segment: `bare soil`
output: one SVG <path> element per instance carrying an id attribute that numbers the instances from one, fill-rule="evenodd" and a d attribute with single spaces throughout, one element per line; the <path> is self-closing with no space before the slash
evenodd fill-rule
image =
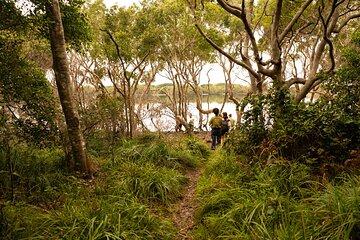
<path id="1" fill-rule="evenodd" d="M 193 228 L 195 223 L 194 222 L 194 214 L 197 207 L 197 203 L 195 200 L 195 191 L 198 180 L 201 174 L 199 168 L 188 172 L 186 176 L 187 176 L 189 182 L 185 189 L 181 199 L 175 204 L 174 209 L 174 213 L 172 219 L 175 225 L 179 230 L 178 234 L 175 239 L 180 240 L 191 240 L 190 232 Z"/>

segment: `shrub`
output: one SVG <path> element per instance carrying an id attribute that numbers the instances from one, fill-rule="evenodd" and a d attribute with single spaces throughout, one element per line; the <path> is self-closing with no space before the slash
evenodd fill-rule
<path id="1" fill-rule="evenodd" d="M 355 31 L 351 43 L 342 50 L 343 54 L 342 66 L 337 73 L 332 75 L 326 74 L 318 75 L 323 81 L 323 95 L 314 103 L 295 103 L 288 91 L 273 88 L 263 96 L 248 96 L 242 102 L 242 108 L 247 110 L 243 113 L 242 126 L 231 133 L 225 145 L 226 149 L 237 154 L 246 155 L 249 162 L 256 160 L 266 161 L 274 157 L 279 157 L 309 165 L 314 171 L 318 171 L 320 167 L 327 163 L 343 164 L 348 158 L 351 150 L 358 150 L 360 143 L 360 83 L 359 79 L 360 73 L 360 58 L 359 31 Z"/>

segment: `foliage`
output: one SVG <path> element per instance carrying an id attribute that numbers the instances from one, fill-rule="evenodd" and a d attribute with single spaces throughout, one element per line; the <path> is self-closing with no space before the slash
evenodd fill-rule
<path id="1" fill-rule="evenodd" d="M 190 136 L 188 136 L 186 140 L 183 142 L 185 143 L 183 147 L 184 148 L 189 150 L 192 155 L 198 156 L 204 158 L 202 159 L 207 159 L 205 158 L 209 157 L 210 153 L 208 146 L 204 143 L 199 141 L 196 137 Z"/>
<path id="2" fill-rule="evenodd" d="M 0 85 L 1 97 L 1 105 L 6 113 L 5 125 L 0 126 L 3 128 L 1 132 L 10 134 L 10 131 L 17 134 L 18 139 L 27 140 L 27 142 L 43 146 L 53 144 L 57 138 L 57 128 L 54 120 L 55 116 L 56 104 L 50 84 L 45 75 L 44 70 L 47 70 L 49 64 L 44 63 L 43 55 L 47 55 L 50 52 L 44 52 L 41 36 L 46 36 L 50 33 L 48 29 L 49 23 L 45 14 L 45 9 L 46 1 L 25 1 L 16 6 L 14 1 L 5 0 L 1 4 L 1 9 L 5 11 L 1 14 L 0 37 L 0 75 L 2 80 Z M 81 12 L 82 1 L 62 2 L 63 18 L 67 39 L 74 46 L 79 48 L 81 43 L 88 39 L 87 33 L 89 30 L 84 16 Z M 44 69 L 39 69 L 40 65 Z"/>
<path id="3" fill-rule="evenodd" d="M 82 0 L 75 0 L 71 1 L 59 1 L 61 11 L 65 37 L 67 43 L 71 45 L 71 47 L 77 50 L 81 49 L 82 44 L 89 42 L 91 39 L 91 30 L 85 15 L 82 11 L 82 7 L 85 2 Z M 28 19 L 33 23 L 33 29 L 37 35 L 41 38 L 49 39 L 49 27 L 51 22 L 50 17 L 46 11 L 48 2 L 45 0 L 30 0 L 34 4 L 32 9 L 28 9 L 29 13 Z"/>
<path id="4" fill-rule="evenodd" d="M 238 36 L 244 29 L 238 20 L 210 1 L 201 2 L 195 9 L 189 9 L 186 2 L 169 0 L 149 1 L 127 8 L 114 7 L 108 11 L 101 1 L 95 1 L 82 10 L 83 0 L 60 1 L 66 39 L 72 48 L 79 50 L 83 44 L 88 44 L 82 57 L 91 63 L 88 70 L 79 64 L 78 71 L 83 71 L 84 85 L 90 83 L 103 92 L 81 104 L 81 119 L 88 142 L 89 155 L 101 167 L 95 179 L 85 180 L 62 169 L 65 156 L 59 148 L 49 148 L 58 132 L 54 122 L 56 106 L 50 84 L 43 73 L 50 66 L 35 59 L 42 54 L 49 54 L 47 44 L 49 21 L 44 0 L 30 0 L 34 5 L 26 14 L 16 7 L 14 1 L 3 0 L 1 4 L 0 29 L 0 92 L 1 102 L 0 131 L 2 143 L 0 149 L 0 239 L 39 239 L 172 239 L 175 235 L 175 227 L 167 220 L 170 207 L 181 195 L 186 179 L 183 172 L 199 166 L 210 154 L 208 147 L 193 137 L 178 138 L 172 135 L 146 134 L 129 139 L 122 136 L 130 122 L 125 123 L 136 110 L 135 104 L 140 90 L 147 95 L 148 88 L 137 84 L 151 82 L 156 74 L 166 67 L 170 77 L 186 82 L 196 71 L 215 59 L 214 51 L 194 27 L 193 13 L 207 36 L 220 46 L 230 51 L 234 44 L 234 57 L 244 49 L 248 49 L 247 36 Z M 319 73 L 324 83 L 319 89 L 322 95 L 315 103 L 296 103 L 288 91 L 277 86 L 265 94 L 246 97 L 240 107 L 245 109 L 242 126 L 231 133 L 224 145 L 227 154 L 216 150 L 207 164 L 197 190 L 200 206 L 197 213 L 198 225 L 194 233 L 198 239 L 343 239 L 356 238 L 360 228 L 360 180 L 358 176 L 336 175 L 329 182 L 319 183 L 316 175 L 326 163 L 343 164 L 352 150 L 358 150 L 360 142 L 360 38 L 358 30 L 342 51 L 341 68 L 335 74 Z M 255 13 L 250 25 L 261 30 L 258 45 L 260 52 L 269 50 L 273 30 L 282 32 L 303 1 L 284 1 L 284 9 L 289 10 L 281 15 L 279 29 L 271 29 L 272 17 L 260 8 L 268 4 L 268 10 L 275 10 L 275 1 L 258 1 L 255 5 Z M 305 19 L 313 20 L 312 11 L 319 6 L 313 3 L 292 28 L 293 36 L 280 44 L 296 62 L 296 52 L 309 50 L 320 23 L 306 37 L 302 28 Z M 116 88 L 113 95 L 103 86 L 98 86 L 106 74 L 112 75 Z M 204 93 L 210 87 L 210 92 L 222 96 L 224 85 L 199 86 Z M 153 91 L 176 92 L 175 85 L 152 87 Z M 235 85 L 234 92 L 243 93 L 249 89 Z M 184 89 L 179 89 L 179 98 L 189 90 L 185 83 Z M 116 39 L 120 49 L 115 48 L 109 33 Z M 271 68 L 281 63 L 266 60 Z M 250 58 L 250 65 L 257 62 L 244 54 L 241 59 Z M 94 93 L 83 87 L 84 96 Z M 293 41 L 297 47 L 293 50 L 290 46 Z M 174 105 L 181 104 L 174 96 Z M 192 76 L 195 82 L 201 74 Z M 259 84 L 266 80 L 262 75 Z"/>
<path id="5" fill-rule="evenodd" d="M 101 239 L 105 238 L 116 239 L 170 239 L 174 232 L 169 222 L 164 221 L 152 215 L 147 207 L 138 202 L 134 198 L 118 197 L 110 197 L 102 199 L 94 199 L 90 196 L 88 199 L 74 200 L 65 204 L 63 209 L 59 210 L 53 210 L 46 213 L 35 207 L 22 203 L 15 205 L 6 204 L 3 210 L 2 217 L 7 219 L 4 223 L 7 231 L 4 232 L 3 239 L 20 238 L 56 238 L 60 237 L 63 239 Z M 95 211 L 97 207 L 101 208 L 100 212 Z M 93 201 L 91 206 L 87 205 L 92 199 Z"/>
<path id="6" fill-rule="evenodd" d="M 2 9 L 2 13 L 0 17 L 0 29 L 1 31 L 6 30 L 16 31 L 20 31 L 24 30 L 28 26 L 28 22 L 26 20 L 22 15 L 20 10 L 16 8 L 14 1 L 6 0 L 2 0 L 1 5 Z"/>
<path id="7" fill-rule="evenodd" d="M 149 162 L 154 164 L 159 167 L 166 167 L 180 170 L 186 167 L 193 167 L 197 165 L 202 156 L 206 156 L 209 150 L 205 149 L 202 144 L 193 139 L 193 142 L 187 138 L 183 140 L 172 139 L 172 142 L 166 141 L 163 137 L 152 134 L 146 134 L 132 140 L 124 140 L 119 148 L 115 149 L 115 154 L 114 163 L 129 161 L 137 163 L 142 163 Z"/>
<path id="8" fill-rule="evenodd" d="M 9 195 L 12 187 L 20 190 L 27 202 L 35 202 L 39 204 L 46 202 L 50 203 L 57 200 L 61 197 L 61 192 L 67 190 L 66 185 L 71 182 L 66 173 L 61 170 L 64 161 L 62 151 L 58 149 L 42 149 L 40 150 L 33 147 L 27 147 L 24 145 L 18 145 L 16 149 L 15 148 L 11 149 L 10 156 L 12 160 L 14 180 L 12 184 L 8 178 L 8 171 L 3 171 L 8 169 L 7 163 L 4 156 L 5 152 L 1 152 L 0 155 L 1 183 L 1 195 L 8 199 L 12 198 Z"/>
<path id="9" fill-rule="evenodd" d="M 265 115 L 266 100 L 266 96 L 250 96 L 243 99 L 241 108 L 245 110 L 243 115 L 244 123 L 242 123 L 241 127 L 231 132 L 225 143 L 225 147 L 232 152 L 239 154 L 244 154 L 250 156 L 259 150 L 260 145 L 269 133 L 265 121 L 268 116 Z"/>
<path id="10" fill-rule="evenodd" d="M 350 151 L 356 149 L 359 143 L 359 132 L 360 126 L 358 117 L 350 116 L 344 111 L 344 107 L 340 110 L 336 104 L 331 105 L 323 101 L 319 101 L 313 105 L 299 104 L 294 104 L 288 94 L 285 101 L 281 104 L 278 98 L 269 95 L 264 108 L 269 109 L 263 120 L 255 121 L 263 111 L 257 112 L 255 107 L 244 114 L 245 121 L 242 127 L 231 135 L 228 139 L 226 146 L 230 151 L 234 151 L 240 154 L 244 154 L 250 157 L 250 159 L 255 159 L 254 154 L 265 160 L 269 160 L 273 157 L 282 156 L 289 160 L 299 161 L 310 165 L 317 169 L 322 163 L 342 163 L 348 158 Z M 267 118 L 267 124 L 265 124 L 265 118 Z"/>
<path id="11" fill-rule="evenodd" d="M 140 165 L 132 163 L 126 163 L 122 165 L 121 173 L 124 179 L 124 186 L 126 190 L 143 199 L 153 200 L 157 200 L 164 203 L 168 203 L 180 196 L 182 183 L 185 183 L 185 178 L 179 172 L 175 170 L 152 165 L 153 164 L 144 164 Z"/>
<path id="12" fill-rule="evenodd" d="M 91 149 L 94 149 L 93 154 L 101 154 L 103 149 L 99 148 L 100 143 L 106 144 L 109 147 L 118 138 L 125 135 L 125 119 L 123 105 L 121 99 L 104 94 L 100 94 L 94 98 L 94 100 L 89 105 L 83 108 L 80 108 L 79 112 L 83 122 L 82 122 L 85 129 L 84 133 L 87 138 L 87 141 Z M 94 94 L 93 92 L 88 94 Z"/>
<path id="13" fill-rule="evenodd" d="M 241 127 L 231 133 L 225 145 L 226 153 L 219 151 L 207 165 L 197 189 L 200 205 L 198 212 L 198 226 L 194 233 L 197 239 L 218 239 L 222 238 L 239 239 L 357 239 L 360 220 L 359 196 L 360 186 L 359 176 L 341 174 L 342 166 L 352 150 L 357 150 L 359 145 L 360 124 L 359 111 L 359 55 L 358 34 L 355 34 L 352 43 L 343 50 L 343 63 L 341 69 L 334 75 L 322 75 L 326 82 L 322 96 L 314 103 L 295 103 L 288 91 L 276 89 L 271 89 L 266 95 L 249 97 L 243 100 L 245 110 Z M 323 174 L 323 183 L 319 182 L 318 175 L 314 171 Z M 327 167 L 333 168 L 329 173 Z"/>
<path id="14" fill-rule="evenodd" d="M 354 34 L 352 44 L 343 50 L 344 58 L 344 63 L 342 67 L 335 75 L 322 77 L 327 78 L 323 96 L 314 103 L 295 103 L 287 91 L 272 90 L 265 96 L 255 96 L 242 102 L 251 106 L 244 114 L 242 127 L 230 137 L 227 143 L 228 149 L 251 157 L 253 153 L 267 160 L 273 157 L 282 156 L 289 160 L 293 160 L 308 164 L 317 169 L 324 163 L 343 163 L 349 156 L 350 150 L 356 150 L 360 143 L 360 117 L 359 67 L 360 53 L 357 38 L 358 34 Z"/>
<path id="15" fill-rule="evenodd" d="M 16 127 L 17 136 L 33 143 L 43 145 L 49 141 L 54 136 L 56 129 L 54 122 L 55 112 L 55 103 L 50 85 L 41 69 L 38 68 L 33 62 L 28 60 L 24 55 L 23 48 L 24 39 L 20 33 L 19 36 L 16 32 L 4 30 L 0 32 L 0 77 L 1 75 L 0 89 L 2 97 L 1 104 L 6 112 L 8 112 L 6 121 L 13 123 Z"/>
<path id="16" fill-rule="evenodd" d="M 154 19 L 153 13 L 146 8 L 135 8 L 137 7 L 123 8 L 113 7 L 106 14 L 103 28 L 113 33 L 114 37 L 118 41 L 120 53 L 125 62 L 130 62 L 135 59 L 143 59 L 148 54 L 150 54 L 150 58 L 153 53 L 157 52 L 161 34 L 159 31 L 158 22 L 156 18 Z M 119 61 L 116 50 L 113 44 L 104 31 L 103 34 L 103 38 L 104 40 L 103 49 L 107 49 L 107 57 L 112 61 Z"/>

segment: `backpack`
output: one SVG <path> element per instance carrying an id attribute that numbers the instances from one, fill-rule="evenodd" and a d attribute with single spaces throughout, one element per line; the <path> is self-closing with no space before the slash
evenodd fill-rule
<path id="1" fill-rule="evenodd" d="M 227 119 L 223 119 L 221 125 L 221 134 L 223 135 L 229 131 L 229 121 L 231 120 Z"/>

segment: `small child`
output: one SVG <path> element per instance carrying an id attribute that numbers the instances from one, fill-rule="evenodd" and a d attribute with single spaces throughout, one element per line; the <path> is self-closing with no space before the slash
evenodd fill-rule
<path id="1" fill-rule="evenodd" d="M 212 129 L 211 132 L 212 143 L 211 148 L 213 151 L 217 145 L 221 143 L 221 130 L 222 118 L 223 117 L 219 116 L 219 109 L 214 107 L 213 112 L 215 116 L 210 119 L 209 124 Z"/>

